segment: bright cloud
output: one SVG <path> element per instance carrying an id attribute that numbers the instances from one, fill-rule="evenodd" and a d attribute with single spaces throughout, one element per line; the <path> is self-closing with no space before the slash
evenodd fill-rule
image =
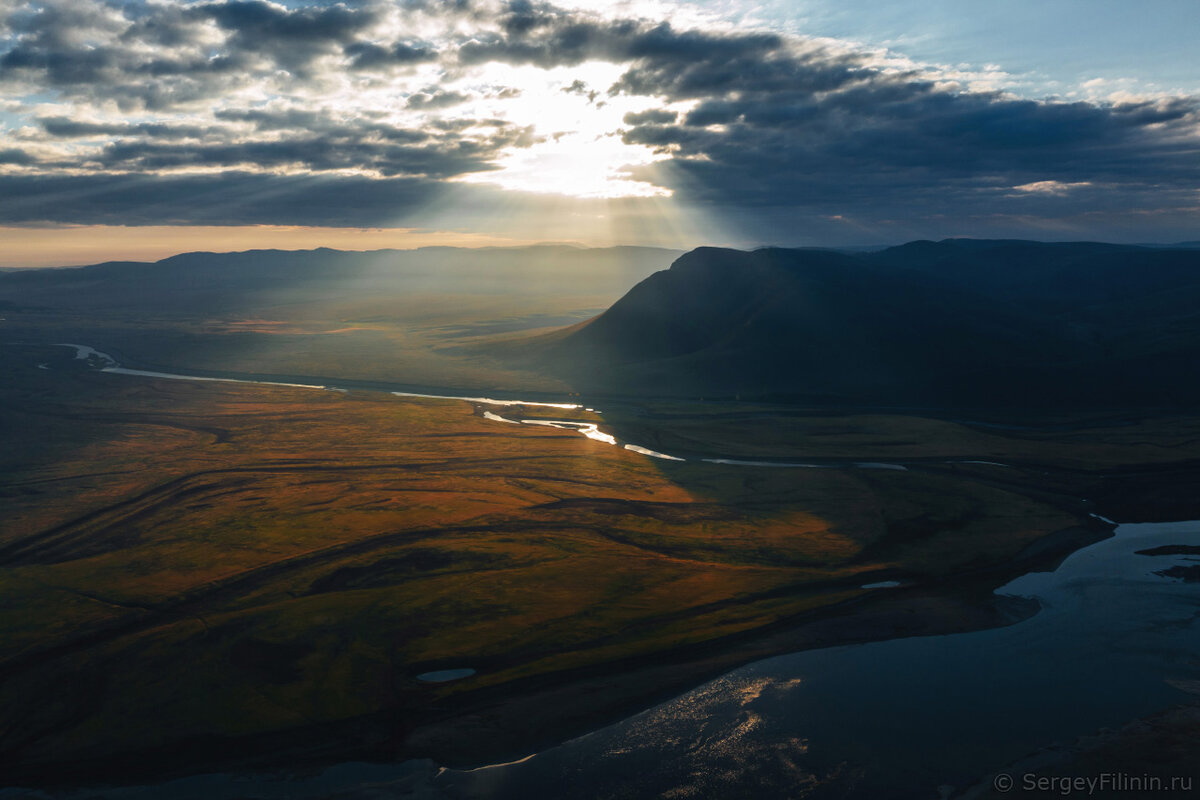
<path id="1" fill-rule="evenodd" d="M 1058 196 L 1064 196 L 1076 189 L 1092 186 L 1091 182 L 1086 181 L 1070 183 L 1065 183 L 1060 181 L 1049 180 L 1028 183 L 1012 187 L 1016 192 Z"/>

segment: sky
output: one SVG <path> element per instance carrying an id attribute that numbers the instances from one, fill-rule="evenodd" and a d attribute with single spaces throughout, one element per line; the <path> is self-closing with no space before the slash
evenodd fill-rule
<path id="1" fill-rule="evenodd" d="M 242 0 L 0 0 L 0 266 L 37 266 L 162 257 L 179 251 L 324 246 L 358 249 L 436 244 L 495 245 L 558 241 L 595 245 L 868 245 L 959 236 L 1164 242 L 1200 239 L 1200 60 L 1193 55 L 1200 5 L 1192 0 L 1010 0 L 1004 4 L 939 0 L 766 0 L 617 0 L 364 0 L 333 2 Z"/>

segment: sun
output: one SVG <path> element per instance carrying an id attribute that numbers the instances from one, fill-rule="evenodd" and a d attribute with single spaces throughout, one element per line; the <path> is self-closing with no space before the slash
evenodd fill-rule
<path id="1" fill-rule="evenodd" d="M 481 70 L 477 79 L 486 84 L 510 86 L 516 93 L 500 102 L 483 103 L 462 111 L 473 116 L 493 115 L 517 125 L 532 125 L 534 141 L 529 147 L 513 148 L 496 159 L 496 169 L 459 178 L 463 182 L 494 185 L 507 190 L 598 199 L 671 196 L 669 189 L 630 177 L 629 170 L 657 162 L 667 157 L 644 146 L 626 143 L 621 139 L 624 115 L 657 106 L 653 98 L 610 95 L 608 91 L 623 71 L 622 65 L 588 61 L 577 66 L 548 69 L 492 64 Z"/>

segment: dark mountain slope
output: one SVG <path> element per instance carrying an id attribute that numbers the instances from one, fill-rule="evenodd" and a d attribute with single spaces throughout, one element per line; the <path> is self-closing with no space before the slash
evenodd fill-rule
<path id="1" fill-rule="evenodd" d="M 1056 244 L 951 240 L 943 242 L 917 242 L 877 253 L 850 255 L 826 251 L 766 249 L 751 253 L 702 247 L 681 257 L 667 270 L 648 277 L 601 316 L 560 336 L 535 342 L 528 354 L 589 391 L 685 396 L 786 396 L 805 401 L 882 405 L 1057 407 L 1189 404 L 1200 398 L 1200 313 L 1200 253 L 1086 243 Z"/>

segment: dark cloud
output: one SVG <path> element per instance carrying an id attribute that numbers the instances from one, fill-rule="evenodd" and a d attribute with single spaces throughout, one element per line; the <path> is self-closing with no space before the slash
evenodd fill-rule
<path id="1" fill-rule="evenodd" d="M 373 6 L 355 7 L 341 4 L 287 8 L 256 0 L 239 0 L 188 5 L 54 1 L 9 20 L 13 35 L 6 50 L 0 50 L 0 82 L 26 81 L 72 96 L 114 100 L 126 109 L 162 110 L 219 97 L 252 81 L 304 81 L 319 77 L 318 61 L 327 57 L 367 63 L 384 57 L 394 62 L 432 60 L 437 54 L 411 43 L 396 42 L 375 53 L 359 36 L 379 22 L 379 13 Z M 217 45 L 211 41 L 211 25 L 215 25 L 225 38 Z"/>
<path id="2" fill-rule="evenodd" d="M 292 133 L 301 136 L 319 134 L 344 140 L 368 139 L 399 143 L 416 143 L 431 139 L 431 133 L 426 130 L 398 126 L 379 121 L 385 115 L 381 112 L 363 112 L 351 117 L 337 116 L 326 110 L 314 110 L 305 108 L 290 107 L 284 108 L 222 109 L 214 110 L 214 117 L 224 122 L 250 123 L 256 132 L 272 134 L 279 132 Z"/>
<path id="3" fill-rule="evenodd" d="M 1200 185 L 1200 143 L 1195 134 L 1200 105 L 1194 98 L 1120 105 L 1023 100 L 994 92 L 972 91 L 916 71 L 898 72 L 873 65 L 864 54 L 833 53 L 798 42 L 729 56 L 696 55 L 681 64 L 673 55 L 645 57 L 633 63 L 610 91 L 697 103 L 681 120 L 669 110 L 627 116 L 624 141 L 650 146 L 671 157 L 668 162 L 638 171 L 635 175 L 670 187 L 689 200 L 710 204 L 807 209 L 812 212 L 860 214 L 873 220 L 1001 213 L 1040 199 L 1007 191 L 1012 186 L 1042 181 L 1095 185 L 1130 202 L 1195 204 L 1194 192 Z M 1074 212 L 1098 207 L 1095 192 L 1065 191 Z"/>
<path id="4" fill-rule="evenodd" d="M 0 150 L 0 164 L 19 165 L 30 165 L 36 163 L 37 159 L 25 151 L 18 148 L 4 148 Z"/>
<path id="5" fill-rule="evenodd" d="M 499 150 L 513 144 L 521 134 L 506 132 L 482 139 L 457 138 L 451 141 L 416 145 L 322 137 L 288 138 L 284 140 L 212 144 L 174 144 L 139 142 L 111 144 L 91 160 L 108 170 L 154 171 L 187 167 L 221 168 L 240 167 L 278 168 L 291 167 L 319 171 L 354 169 L 372 170 L 388 176 L 402 175 L 446 178 L 495 169 L 493 162 Z"/>
<path id="6" fill-rule="evenodd" d="M 29 119 L 40 127 L 40 134 L 21 133 L 22 138 L 80 144 L 70 154 L 40 161 L 21 149 L 4 150 L 6 165 L 148 174 L 184 168 L 205 170 L 366 171 L 382 176 L 440 180 L 491 170 L 502 151 L 529 146 L 535 141 L 531 127 L 495 120 L 460 119 L 447 126 L 434 116 L 421 127 L 403 127 L 385 121 L 392 109 L 357 109 L 339 114 L 304 105 L 308 90 L 341 70 L 365 69 L 371 63 L 409 64 L 437 59 L 436 48 L 411 40 L 376 45 L 367 41 L 388 8 L 374 0 L 358 4 L 334 3 L 288 7 L 259 0 L 215 0 L 190 4 L 126 3 L 97 0 L 48 0 L 46 5 L 8 17 L 9 39 L 0 39 L 0 82 L 43 93 L 58 93 L 103 116 L 102 104 L 115 100 L 123 109 L 154 112 L 177 111 L 165 120 L 138 121 L 81 119 L 63 114 Z M 429 113 L 469 101 L 470 95 L 432 85 L 408 98 L 407 106 Z M 274 102 L 257 108 L 237 108 L 218 99 L 249 85 L 276 97 Z M 472 4 L 399 3 L 411 13 L 465 15 L 480 13 Z"/>
<path id="7" fill-rule="evenodd" d="M 532 143 L 535 139 L 532 126 L 519 127 L 508 121 L 496 118 L 474 119 L 464 118 L 446 119 L 435 119 L 429 123 L 429 127 L 438 131 L 457 132 L 486 128 L 505 129 L 512 130 L 515 126 L 521 133 L 521 144 Z"/>
<path id="8" fill-rule="evenodd" d="M 201 138 L 212 133 L 212 129 L 195 125 L 187 125 L 156 123 L 141 123 L 135 124 L 118 122 L 104 123 L 74 120 L 66 117 L 42 117 L 37 120 L 42 129 L 52 137 L 71 139 L 90 137 L 120 137 L 139 136 L 160 139 Z"/>
<path id="9" fill-rule="evenodd" d="M 368 170 L 387 176 L 419 176 L 442 179 L 495 169 L 494 161 L 507 149 L 531 146 L 535 141 L 532 126 L 518 126 L 499 119 L 459 119 L 448 125 L 434 125 L 426 129 L 400 127 L 368 119 L 338 119 L 327 113 L 297 109 L 220 110 L 214 117 L 227 124 L 249 123 L 261 137 L 244 138 L 236 129 L 215 126 L 190 139 L 183 130 L 171 128 L 166 136 L 155 135 L 155 126 L 81 123 L 55 117 L 41 120 L 46 130 L 84 137 L 105 134 L 115 137 L 98 152 L 90 152 L 83 158 L 88 168 L 121 171 L 153 172 L 187 167 L 207 169 L 257 168 L 268 169 L 292 168 L 311 171 Z"/>
<path id="10" fill-rule="evenodd" d="M 213 19 L 222 27 L 241 36 L 253 37 L 260 45 L 282 41 L 290 43 L 309 41 L 317 42 L 348 41 L 357 33 L 373 24 L 377 18 L 376 12 L 369 8 L 353 8 L 340 3 L 332 6 L 304 6 L 290 9 L 258 0 L 228 0 L 224 2 L 211 2 L 188 7 L 189 12 Z"/>
<path id="11" fill-rule="evenodd" d="M 371 170 L 387 176 L 401 175 L 446 178 L 492 170 L 499 153 L 513 147 L 528 147 L 536 141 L 531 126 L 520 126 L 498 119 L 436 120 L 428 129 L 399 127 L 367 118 L 339 119 L 325 112 L 296 109 L 219 110 L 213 115 L 222 123 L 252 125 L 255 132 L 271 138 L 244 138 L 235 127 L 80 122 L 59 116 L 38 120 L 46 132 L 55 137 L 88 139 L 109 138 L 107 146 L 80 159 L 90 169 L 151 172 L 188 167 L 206 168 L 295 168 L 313 171 L 348 170 Z M 436 96 L 430 106 L 439 105 Z"/>
<path id="12" fill-rule="evenodd" d="M 611 20 L 579 12 L 563 10 L 546 3 L 535 4 L 523 1 L 510 4 L 508 13 L 501 18 L 501 30 L 479 34 L 462 43 L 458 51 L 459 61 L 464 64 L 499 62 L 514 64 L 531 64 L 545 68 L 576 65 L 592 59 L 621 63 L 633 60 L 650 59 L 660 63 L 688 64 L 698 58 L 720 61 L 733 61 L 777 48 L 785 41 L 779 35 L 765 33 L 726 33 L 676 30 L 667 22 L 654 24 L 642 20 L 624 19 Z"/>
<path id="13" fill-rule="evenodd" d="M 742 88 L 735 97 L 722 96 L 703 101 L 679 123 L 644 115 L 627 120 L 624 141 L 651 146 L 671 156 L 669 184 L 704 202 L 805 206 L 879 198 L 891 206 L 912 202 L 916 189 L 934 189 L 943 200 L 932 205 L 944 211 L 966 200 L 983 200 L 981 192 L 1039 181 L 1194 188 L 1200 185 L 1199 145 L 1186 128 L 1196 123 L 1195 109 L 1176 117 L 1177 126 L 1142 122 L 1128 110 L 1083 103 L 1055 103 L 1014 100 L 997 95 L 953 92 L 916 79 L 902 83 L 881 75 L 877 83 L 857 81 L 845 90 L 816 95 L 805 92 L 755 92 Z"/>
<path id="14" fill-rule="evenodd" d="M 188 8 L 180 5 L 164 5 L 147 6 L 136 4 L 125 4 L 122 9 L 123 15 L 130 24 L 120 35 L 120 41 L 127 44 L 141 44 L 169 50 L 196 46 L 204 41 L 201 18 Z"/>
<path id="15" fill-rule="evenodd" d="M 358 41 L 345 46 L 343 53 L 350 58 L 351 68 L 367 70 L 410 65 L 438 60 L 437 49 L 423 43 L 407 42 L 398 42 L 385 46 L 370 42 Z"/>
<path id="16" fill-rule="evenodd" d="M 39 4 L 32 13 L 20 14 L 10 23 L 15 36 L 0 56 L 0 83 L 27 81 L 43 89 L 96 100 L 113 99 L 124 107 L 137 106 L 155 110 L 197 100 L 219 92 L 230 75 L 249 66 L 241 54 L 225 52 L 210 56 L 199 49 L 203 20 L 196 12 L 177 6 L 109 5 L 89 0 L 66 2 L 61 1 Z"/>
<path id="17" fill-rule="evenodd" d="M 374 8 L 354 8 L 340 4 L 326 7 L 310 6 L 286 9 L 258 0 L 236 0 L 232 2 L 216 2 L 190 7 L 191 13 L 214 21 L 232 35 L 225 45 L 233 52 L 269 55 L 276 65 L 302 77 L 307 74 L 314 60 L 322 56 L 342 52 L 355 41 L 358 34 L 374 26 L 379 18 Z"/>
<path id="18" fill-rule="evenodd" d="M 697 32 L 675 32 L 663 24 L 647 34 L 646 46 L 638 48 L 633 65 L 609 91 L 615 93 L 664 96 L 674 99 L 707 99 L 745 92 L 760 94 L 778 93 L 811 95 L 836 90 L 858 81 L 872 78 L 879 73 L 866 65 L 864 55 L 832 52 L 825 48 L 787 41 L 771 36 L 712 36 Z"/>
<path id="19" fill-rule="evenodd" d="M 0 224 L 29 224 L 49 221 L 82 224 L 143 225 L 159 224 L 216 225 L 264 224 L 346 226 L 390 226 L 460 188 L 434 180 L 414 178 L 375 179 L 353 176 L 290 176 L 229 172 L 217 175 L 162 176 L 133 174 L 59 175 L 0 175 Z"/>

